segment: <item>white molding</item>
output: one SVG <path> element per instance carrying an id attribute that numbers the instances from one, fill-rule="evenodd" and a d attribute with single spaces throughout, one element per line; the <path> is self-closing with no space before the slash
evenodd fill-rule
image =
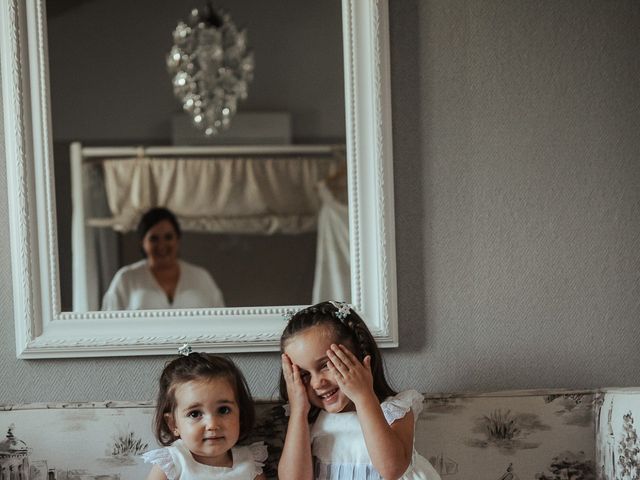
<path id="1" fill-rule="evenodd" d="M 16 340 L 16 353 L 19 358 L 52 358 L 172 354 L 179 345 L 190 342 L 197 351 L 248 352 L 277 350 L 280 334 L 284 326 L 283 312 L 293 306 L 273 306 L 241 308 L 72 313 L 60 311 L 56 221 L 48 82 L 48 70 L 44 0 L 4 0 L 0 5 L 0 48 L 5 156 L 6 160 Z M 343 0 L 343 23 L 347 144 L 352 262 L 352 302 L 363 316 L 381 347 L 398 346 L 392 163 L 391 119 L 387 0 Z"/>

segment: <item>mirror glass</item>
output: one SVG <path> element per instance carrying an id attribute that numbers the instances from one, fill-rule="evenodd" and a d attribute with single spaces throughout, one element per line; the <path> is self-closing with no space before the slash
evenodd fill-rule
<path id="1" fill-rule="evenodd" d="M 101 300 L 120 267 L 145 264 L 134 220 L 118 231 L 103 222 L 115 214 L 110 208 L 119 192 L 123 198 L 133 186 L 106 169 L 133 162 L 132 156 L 118 153 L 119 147 L 171 145 L 180 146 L 207 145 L 324 145 L 336 148 L 327 154 L 277 153 L 183 156 L 169 154 L 152 160 L 185 159 L 229 164 L 229 169 L 216 169 L 210 181 L 201 183 L 201 189 L 223 191 L 234 188 L 242 193 L 251 187 L 245 174 L 229 174 L 235 168 L 263 166 L 267 162 L 306 165 L 305 171 L 275 170 L 281 177 L 279 194 L 293 205 L 300 203 L 298 174 L 313 175 L 307 183 L 315 212 L 305 211 L 306 224 L 263 223 L 274 214 L 267 208 L 258 220 L 247 205 L 228 200 L 220 213 L 227 216 L 251 216 L 259 226 L 247 228 L 213 219 L 215 225 L 204 227 L 190 217 L 191 198 L 177 206 L 182 233 L 177 257 L 209 272 L 228 307 L 307 304 L 330 297 L 350 301 L 349 245 L 335 236 L 348 229 L 346 175 L 339 176 L 344 171 L 345 115 L 341 0 L 218 0 L 213 6 L 229 13 L 234 23 L 245 30 L 255 61 L 255 75 L 228 131 L 209 139 L 193 128 L 174 95 L 165 59 L 173 44 L 172 34 L 179 20 L 187 21 L 192 8 L 203 10 L 205 1 L 101 0 L 55 0 L 46 3 L 53 150 L 57 212 L 79 212 L 78 199 L 83 202 L 86 241 L 90 248 L 78 248 L 71 214 L 57 214 L 61 311 L 84 312 L 108 307 Z M 108 155 L 82 158 L 82 176 L 72 176 L 71 153 L 75 141 L 86 147 L 116 147 Z M 193 180 L 173 180 L 174 169 L 162 171 L 156 185 L 167 184 L 174 190 L 193 184 Z M 172 304 L 142 303 L 142 308 L 186 308 L 178 282 Z M 123 206 L 119 214 L 138 219 L 144 210 L 133 201 Z M 164 292 L 145 266 L 146 288 Z M 196 304 L 192 307 L 223 307 L 213 290 L 210 304 Z M 320 182 L 327 180 L 332 200 L 320 196 Z M 135 308 L 134 299 L 124 306 L 121 298 L 107 308 Z M 74 198 L 74 190 L 90 189 L 89 195 Z M 318 225 L 307 220 L 321 210 Z M 123 295 L 127 288 L 113 289 L 109 295 Z M 202 170 L 192 169 L 192 175 L 202 176 Z"/>

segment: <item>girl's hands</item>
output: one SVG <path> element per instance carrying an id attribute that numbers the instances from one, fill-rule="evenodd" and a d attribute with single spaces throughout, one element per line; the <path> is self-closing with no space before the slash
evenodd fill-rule
<path id="1" fill-rule="evenodd" d="M 286 354 L 282 354 L 282 370 L 286 385 L 290 409 L 290 416 L 296 414 L 300 414 L 306 417 L 310 409 L 310 404 L 305 385 L 301 377 L 299 367 L 291 362 L 291 360 Z"/>
<path id="2" fill-rule="evenodd" d="M 373 387 L 373 379 L 371 369 L 371 358 L 368 354 L 361 363 L 352 352 L 343 345 L 332 344 L 330 350 L 326 350 L 330 361 L 327 364 L 333 375 L 341 391 L 355 403 L 356 407 L 362 400 L 376 396 Z"/>

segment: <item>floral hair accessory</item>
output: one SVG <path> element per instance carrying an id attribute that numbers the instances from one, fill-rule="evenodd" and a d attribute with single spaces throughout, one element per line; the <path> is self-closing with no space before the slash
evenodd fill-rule
<path id="1" fill-rule="evenodd" d="M 282 314 L 283 317 L 286 322 L 289 322 L 297 312 L 296 310 L 292 309 L 286 309 Z"/>
<path id="2" fill-rule="evenodd" d="M 188 356 L 193 352 L 193 350 L 191 346 L 189 344 L 185 343 L 180 347 L 178 349 L 178 353 L 179 355 Z"/>
<path id="3" fill-rule="evenodd" d="M 333 314 L 340 320 L 344 320 L 350 313 L 352 308 L 349 304 L 344 302 L 340 302 L 330 301 L 330 303 L 338 310 Z"/>

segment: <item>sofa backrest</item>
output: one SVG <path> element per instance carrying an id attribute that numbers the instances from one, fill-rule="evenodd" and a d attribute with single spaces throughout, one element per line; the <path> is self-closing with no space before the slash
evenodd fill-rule
<path id="1" fill-rule="evenodd" d="M 598 478 L 605 480 L 639 478 L 640 448 L 634 422 L 640 412 L 640 388 L 603 391 L 568 391 L 562 390 L 516 391 L 492 393 L 425 395 L 424 408 L 417 421 L 415 445 L 418 451 L 432 462 L 444 479 L 494 480 L 505 479 L 557 479 L 588 480 Z M 137 480 L 145 478 L 150 468 L 139 459 L 141 453 L 157 446 L 152 434 L 153 405 L 149 403 L 107 402 L 99 403 L 0 405 L 0 427 L 8 434 L 4 439 L 0 435 L 0 478 L 5 478 L 1 471 L 12 469 L 17 480 Z M 262 440 L 269 446 L 270 456 L 265 468 L 269 478 L 275 478 L 277 464 L 285 434 L 286 420 L 281 404 L 267 401 L 258 403 L 256 427 L 247 442 Z"/>
<path id="2" fill-rule="evenodd" d="M 593 472 L 595 452 L 594 423 L 594 404 L 597 394 L 590 391 L 547 390 L 543 391 L 515 391 L 481 394 L 425 395 L 425 407 L 419 419 L 416 435 L 416 446 L 431 462 L 444 480 L 451 479 L 497 480 L 502 479 L 587 479 L 591 476 L 571 476 L 574 471 Z"/>

